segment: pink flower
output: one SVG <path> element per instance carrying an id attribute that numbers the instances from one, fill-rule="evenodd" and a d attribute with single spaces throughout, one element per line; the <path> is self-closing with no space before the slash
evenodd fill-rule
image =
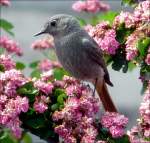
<path id="1" fill-rule="evenodd" d="M 10 56 L 8 55 L 2 55 L 4 54 L 0 55 L 0 65 L 3 65 L 5 70 L 9 70 L 15 68 L 16 65 L 14 61 L 12 61 Z"/>
<path id="2" fill-rule="evenodd" d="M 10 0 L 0 0 L 0 5 L 9 6 L 10 4 Z"/>
<path id="3" fill-rule="evenodd" d="M 118 114 L 120 113 L 112 113 L 114 112 L 110 113 L 112 112 L 107 112 L 102 116 L 101 121 L 101 123 L 104 127 L 108 129 L 114 138 L 120 137 L 124 135 L 124 129 L 128 122 L 128 118 L 127 118 L 123 115 Z"/>
<path id="4" fill-rule="evenodd" d="M 52 93 L 53 85 L 53 84 L 49 82 L 50 83 L 43 82 L 45 81 L 38 80 L 34 82 L 34 86 L 46 94 L 48 94 Z"/>
<path id="5" fill-rule="evenodd" d="M 38 69 L 39 67 L 40 71 L 45 72 L 50 70 L 54 68 L 59 68 L 63 66 L 59 65 L 61 64 L 56 61 L 50 61 L 49 59 L 45 59 L 41 61 L 40 62 L 38 65 Z"/>
<path id="6" fill-rule="evenodd" d="M 149 110 L 150 104 L 150 89 L 147 89 L 144 96 L 143 102 L 141 104 L 139 109 L 141 117 L 143 118 L 144 122 L 148 123 L 150 126 L 150 108 Z"/>
<path id="7" fill-rule="evenodd" d="M 72 6 L 73 10 L 77 11 L 78 12 L 84 12 L 82 11 L 94 13 L 102 11 L 108 11 L 110 9 L 109 5 L 99 1 L 100 0 L 87 0 L 85 1 L 79 1 L 75 2 Z"/>
<path id="8" fill-rule="evenodd" d="M 34 106 L 35 111 L 39 113 L 43 113 L 44 112 L 48 109 L 48 107 L 45 103 L 41 102 L 35 102 L 33 108 Z"/>
<path id="9" fill-rule="evenodd" d="M 116 34 L 115 30 L 111 29 L 113 30 L 109 30 L 105 33 L 105 37 L 100 41 L 102 42 L 99 42 L 99 45 L 102 50 L 105 51 L 110 54 L 114 55 L 116 53 L 116 49 L 120 48 L 119 47 L 119 42 L 115 39 L 116 35 Z"/>
<path id="10" fill-rule="evenodd" d="M 145 61 L 147 65 L 150 65 L 150 53 L 148 53 L 146 57 Z M 149 48 L 150 48 L 150 47 L 149 46 Z"/>
<path id="11" fill-rule="evenodd" d="M 86 3 L 83 1 L 78 1 L 76 2 L 72 5 L 72 9 L 78 12 L 80 12 L 85 11 L 86 7 Z"/>
<path id="12" fill-rule="evenodd" d="M 90 25 L 87 25 L 85 28 L 85 29 L 89 34 L 97 43 L 99 46 L 105 53 L 110 54 L 112 55 L 116 53 L 116 51 L 119 47 L 119 43 L 116 39 L 116 33 L 114 29 L 110 29 L 110 26 L 108 22 L 102 22 L 98 24 L 94 27 Z"/>
<path id="13" fill-rule="evenodd" d="M 0 98 L 1 102 L 0 101 L 0 105 L 2 105 L 2 107 L 0 111 L 0 124 L 5 126 L 6 127 L 10 128 L 13 134 L 16 138 L 20 138 L 21 137 L 22 129 L 20 128 L 21 124 L 21 121 L 19 120 L 19 116 L 21 113 L 22 112 L 27 112 L 29 108 L 29 99 L 28 101 L 27 97 L 16 96 L 15 98 L 10 98 L 9 96 L 9 98 L 3 95 L 3 97 L 1 94 Z"/>
<path id="14" fill-rule="evenodd" d="M 150 136 L 150 108 L 149 110 L 150 104 L 150 85 L 148 85 L 148 87 L 145 93 L 144 94 L 143 102 L 141 104 L 139 109 L 140 117 L 137 121 L 138 121 L 138 124 L 136 126 L 132 127 L 133 128 L 129 131 L 127 133 L 130 139 L 130 142 L 133 143 L 147 143 L 149 142 L 145 140 L 145 138 L 149 138 Z"/>
<path id="15" fill-rule="evenodd" d="M 149 0 L 145 0 L 147 1 L 140 2 L 138 6 L 135 8 L 134 15 L 138 20 L 140 22 L 146 22 L 150 21 L 150 10 L 149 12 L 150 6 L 150 1 Z"/>
<path id="16" fill-rule="evenodd" d="M 48 108 L 47 102 L 48 104 L 50 101 L 50 99 L 48 97 L 44 96 L 37 96 L 36 98 L 33 106 L 36 112 L 40 113 L 44 113 Z"/>
<path id="17" fill-rule="evenodd" d="M 53 38 L 51 37 L 47 37 L 45 38 L 40 40 L 36 40 L 36 41 L 32 43 L 31 47 L 36 50 L 41 50 L 50 49 L 54 47 Z"/>
<path id="18" fill-rule="evenodd" d="M 137 47 L 137 44 L 138 40 L 139 40 L 144 37 L 144 33 L 140 31 L 137 31 L 133 32 L 129 37 L 128 35 L 127 40 L 125 44 L 126 44 L 126 50 L 125 48 L 126 52 L 126 59 L 128 60 L 132 60 L 138 55 L 138 51 L 136 45 Z"/>
<path id="19" fill-rule="evenodd" d="M 87 0 L 86 3 L 86 9 L 88 12 L 95 13 L 100 11 L 100 5 L 101 7 L 99 0 Z"/>
<path id="20" fill-rule="evenodd" d="M 67 128 L 66 129 L 64 125 L 60 125 L 56 127 L 55 126 L 55 131 L 58 135 L 59 133 L 59 136 L 63 138 L 64 140 L 68 140 L 66 139 L 70 136 L 70 132 Z"/>
<path id="21" fill-rule="evenodd" d="M 8 53 L 12 53 L 13 55 L 13 53 L 19 56 L 21 56 L 22 55 L 22 51 L 19 46 L 18 43 L 17 43 L 14 41 L 10 39 L 7 38 L 9 37 L 3 36 L 1 37 L 0 38 L 0 47 L 4 48 Z"/>
<path id="22" fill-rule="evenodd" d="M 124 129 L 120 126 L 113 126 L 109 128 L 109 130 L 113 138 L 115 138 L 122 137 L 125 133 Z"/>
<path id="23" fill-rule="evenodd" d="M 128 12 L 121 12 L 120 15 L 116 16 L 114 21 L 113 26 L 116 28 L 122 24 L 123 23 L 125 23 L 125 27 L 128 28 L 135 27 L 137 23 L 137 18 L 135 17 L 134 16 L 132 13 Z"/>

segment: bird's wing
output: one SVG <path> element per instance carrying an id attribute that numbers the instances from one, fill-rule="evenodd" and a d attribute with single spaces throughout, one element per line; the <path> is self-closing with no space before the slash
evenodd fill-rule
<path id="1" fill-rule="evenodd" d="M 82 41 L 82 43 L 86 53 L 87 53 L 89 58 L 92 58 L 90 59 L 94 61 L 100 66 L 102 67 L 100 68 L 103 68 L 105 74 L 104 77 L 105 81 L 110 85 L 113 86 L 113 85 L 110 80 L 109 77 L 109 76 L 106 66 L 105 62 L 103 58 L 103 53 L 101 49 L 99 48 L 97 44 L 93 39 L 83 38 Z"/>

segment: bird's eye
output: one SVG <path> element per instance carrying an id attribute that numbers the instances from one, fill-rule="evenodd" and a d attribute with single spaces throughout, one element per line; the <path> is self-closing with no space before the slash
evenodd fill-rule
<path id="1" fill-rule="evenodd" d="M 51 22 L 51 26 L 54 27 L 56 26 L 56 20 L 54 20 Z"/>

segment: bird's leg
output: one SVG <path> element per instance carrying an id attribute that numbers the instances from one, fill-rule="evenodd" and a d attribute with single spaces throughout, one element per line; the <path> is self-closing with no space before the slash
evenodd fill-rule
<path id="1" fill-rule="evenodd" d="M 96 77 L 95 81 L 93 93 L 93 96 L 95 96 L 96 87 L 97 85 L 97 81 L 98 79 Z"/>

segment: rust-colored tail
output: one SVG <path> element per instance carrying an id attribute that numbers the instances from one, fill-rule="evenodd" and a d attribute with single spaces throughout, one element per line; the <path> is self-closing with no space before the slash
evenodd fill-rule
<path id="1" fill-rule="evenodd" d="M 100 98 L 105 110 L 106 111 L 113 112 L 117 112 L 117 110 L 109 94 L 105 81 L 102 82 L 104 83 L 100 83 L 98 82 L 96 86 L 96 89 Z"/>

